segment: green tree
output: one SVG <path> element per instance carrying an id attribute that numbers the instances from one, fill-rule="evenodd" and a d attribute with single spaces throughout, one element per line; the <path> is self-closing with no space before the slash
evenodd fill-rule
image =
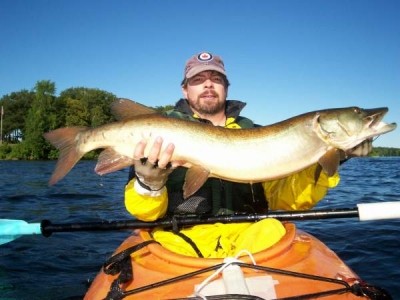
<path id="1" fill-rule="evenodd" d="M 3 142 L 9 142 L 14 143 L 19 142 L 18 137 L 23 139 L 25 131 L 25 122 L 27 114 L 35 97 L 35 93 L 31 91 L 26 90 L 22 90 L 18 92 L 12 92 L 11 94 L 3 96 L 0 100 L 0 106 L 3 106 L 4 110 L 3 123 Z"/>
<path id="2" fill-rule="evenodd" d="M 174 105 L 167 105 L 165 106 L 157 106 L 156 105 L 155 110 L 161 113 L 166 112 L 173 109 L 174 107 Z"/>
<path id="3" fill-rule="evenodd" d="M 374 147 L 371 153 L 370 152 L 370 156 L 400 156 L 400 150 L 399 148 L 381 147 Z"/>
<path id="4" fill-rule="evenodd" d="M 110 111 L 110 105 L 116 98 L 116 96 L 108 92 L 102 90 L 79 87 L 80 88 L 71 88 L 62 92 L 59 97 L 59 101 L 65 105 L 64 123 L 63 126 L 81 126 L 96 127 L 114 120 Z"/>
<path id="5" fill-rule="evenodd" d="M 47 158 L 48 154 L 50 151 L 50 146 L 43 137 L 43 133 L 56 128 L 58 124 L 57 119 L 57 114 L 54 103 L 56 98 L 55 95 L 55 83 L 47 80 L 37 82 L 35 89 L 35 97 L 32 103 L 32 105 L 28 112 L 26 123 L 26 137 L 24 142 L 27 153 L 27 159 L 40 159 Z"/>

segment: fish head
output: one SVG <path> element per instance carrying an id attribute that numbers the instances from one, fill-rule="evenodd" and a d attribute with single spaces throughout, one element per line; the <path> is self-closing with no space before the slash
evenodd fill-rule
<path id="1" fill-rule="evenodd" d="M 314 119 L 314 128 L 318 136 L 325 141 L 328 145 L 341 150 L 348 150 L 358 145 L 364 141 L 373 138 L 391 131 L 397 127 L 396 123 L 386 123 L 381 120 L 388 111 L 387 107 L 368 109 L 362 109 L 358 107 L 347 107 L 349 108 L 330 109 L 328 110 L 318 111 Z"/>

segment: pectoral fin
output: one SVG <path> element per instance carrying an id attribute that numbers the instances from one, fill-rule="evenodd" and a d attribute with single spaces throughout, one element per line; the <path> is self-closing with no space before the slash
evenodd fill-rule
<path id="1" fill-rule="evenodd" d="M 320 175 L 322 171 L 322 168 L 320 164 L 319 163 L 316 167 L 314 175 L 314 185 L 316 185 L 319 179 Z"/>
<path id="2" fill-rule="evenodd" d="M 183 187 L 183 195 L 184 199 L 186 199 L 192 195 L 197 191 L 199 190 L 201 186 L 205 183 L 209 176 L 210 172 L 204 168 L 200 166 L 193 166 L 187 170 L 185 180 Z"/>
<path id="3" fill-rule="evenodd" d="M 111 148 L 108 148 L 101 152 L 99 156 L 98 161 L 95 168 L 95 172 L 100 175 L 102 175 L 123 169 L 124 168 L 130 166 L 134 164 L 134 160 L 130 157 L 124 156 L 118 153 Z"/>
<path id="4" fill-rule="evenodd" d="M 327 174 L 329 176 L 333 176 L 336 172 L 340 163 L 340 160 L 341 154 L 339 149 L 334 148 L 325 153 L 319 160 L 318 163 Z M 318 167 L 317 170 L 318 172 Z M 319 172 L 320 173 L 321 169 Z M 318 175 L 319 178 L 319 174 Z"/>

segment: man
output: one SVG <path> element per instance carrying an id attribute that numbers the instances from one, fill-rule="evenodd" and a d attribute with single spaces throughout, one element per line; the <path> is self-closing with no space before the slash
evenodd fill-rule
<path id="1" fill-rule="evenodd" d="M 182 190 L 186 169 L 181 166 L 183 162 L 171 161 L 175 145 L 170 144 L 161 152 L 163 141 L 160 136 L 151 147 L 148 157 L 144 157 L 144 150 L 147 145 L 146 140 L 141 141 L 135 148 L 134 158 L 136 162 L 130 173 L 130 177 L 125 192 L 125 202 L 127 210 L 139 220 L 152 221 L 167 215 L 184 214 L 210 214 L 214 215 L 238 213 L 264 213 L 271 209 L 280 209 L 291 210 L 311 208 L 324 197 L 328 189 L 336 186 L 339 181 L 338 173 L 330 177 L 322 171 L 317 182 L 314 181 L 317 165 L 282 179 L 268 182 L 252 184 L 235 183 L 212 177 L 193 195 L 184 200 Z M 223 62 L 220 57 L 204 51 L 188 59 L 184 72 L 184 78 L 181 84 L 184 98 L 178 101 L 174 109 L 167 112 L 167 116 L 191 120 L 234 129 L 249 128 L 256 126 L 251 120 L 239 115 L 246 103 L 227 99 L 229 83 Z M 248 223 L 244 228 L 232 224 L 223 228 L 211 227 L 201 227 L 201 231 L 190 229 L 180 236 L 191 244 L 193 240 L 197 240 L 190 246 L 195 248 L 203 241 L 201 252 L 207 252 L 206 257 L 222 256 L 228 253 L 227 249 L 215 252 L 213 240 L 218 240 L 216 246 L 220 246 L 222 237 L 225 237 L 225 248 L 232 248 L 230 243 L 235 243 L 242 238 L 237 235 L 242 231 L 242 235 L 249 234 L 253 229 Z M 266 244 L 258 245 L 254 251 L 275 243 L 284 233 L 283 226 L 272 221 L 265 221 L 261 229 L 270 239 Z M 174 246 L 169 241 L 174 240 L 169 232 L 157 232 L 159 242 L 173 250 Z M 356 155 L 367 155 L 372 148 L 369 141 L 356 149 Z M 240 246 L 233 248 L 250 247 L 250 241 L 242 241 Z M 190 255 L 191 249 L 179 252 Z M 260 227 L 254 231 L 260 232 Z M 232 232 L 238 233 L 232 237 Z"/>

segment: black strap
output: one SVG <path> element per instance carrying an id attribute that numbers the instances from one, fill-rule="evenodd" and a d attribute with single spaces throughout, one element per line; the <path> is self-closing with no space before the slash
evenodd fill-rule
<path id="1" fill-rule="evenodd" d="M 136 180 L 140 186 L 148 191 L 159 191 L 164 187 L 163 185 L 160 189 L 154 190 L 150 187 L 141 181 L 139 177 L 136 174 L 135 176 Z"/>
<path id="2" fill-rule="evenodd" d="M 200 250 L 197 246 L 193 241 L 193 240 L 189 238 L 189 237 L 182 233 L 178 231 L 177 231 L 172 232 L 180 237 L 192 247 L 198 256 L 198 257 L 203 258 L 205 258 L 204 257 Z"/>
<path id="3" fill-rule="evenodd" d="M 124 292 L 119 285 L 133 280 L 133 271 L 131 259 L 131 254 L 139 250 L 152 243 L 158 243 L 154 240 L 149 240 L 128 248 L 121 252 L 116 254 L 111 257 L 104 263 L 103 268 L 104 273 L 108 275 L 115 275 L 119 273 L 118 277 L 115 279 L 111 285 L 109 293 L 107 295 L 106 300 L 117 300 L 122 299 L 126 296 Z"/>
<path id="4" fill-rule="evenodd" d="M 149 240 L 128 248 L 121 252 L 116 254 L 111 257 L 104 263 L 103 268 L 104 273 L 108 275 L 116 275 L 116 274 L 121 272 L 122 269 L 124 264 L 126 263 L 126 259 L 130 259 L 130 255 L 135 252 L 152 243 L 156 243 L 156 241 L 154 240 Z"/>
<path id="5" fill-rule="evenodd" d="M 367 299 L 376 300 L 390 300 L 394 299 L 391 296 L 385 289 L 375 286 L 369 284 L 364 282 L 359 282 L 361 283 L 357 283 L 352 286 L 352 293 L 358 296 L 364 296 L 369 298 Z"/>

